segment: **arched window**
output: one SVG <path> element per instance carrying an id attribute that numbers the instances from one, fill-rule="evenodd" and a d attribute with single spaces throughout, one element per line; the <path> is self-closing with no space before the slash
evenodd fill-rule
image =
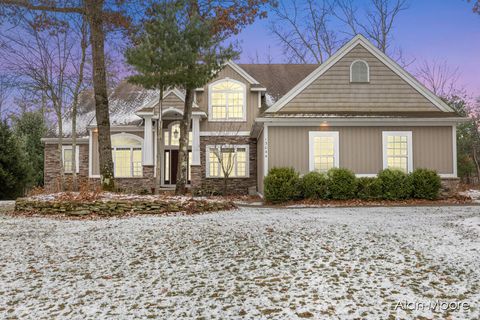
<path id="1" fill-rule="evenodd" d="M 219 121 L 223 120 L 234 121 L 242 121 L 246 120 L 246 110 L 245 106 L 246 94 L 246 86 L 240 82 L 228 78 L 213 83 L 209 87 L 209 121 Z"/>
<path id="2" fill-rule="evenodd" d="M 111 135 L 112 154 L 114 165 L 114 177 L 140 177 L 143 175 L 142 158 L 142 149 L 143 139 L 133 134 L 122 133 L 120 134 Z"/>
<path id="3" fill-rule="evenodd" d="M 357 60 L 353 62 L 352 63 L 350 67 L 350 80 L 351 82 L 360 83 L 364 83 L 369 82 L 369 68 L 368 63 L 362 60 Z"/>

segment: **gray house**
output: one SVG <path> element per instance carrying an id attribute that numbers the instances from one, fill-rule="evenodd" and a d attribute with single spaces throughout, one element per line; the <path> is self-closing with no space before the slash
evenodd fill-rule
<path id="1" fill-rule="evenodd" d="M 263 180 L 269 169 L 275 167 L 293 167 L 302 174 L 314 170 L 323 172 L 333 167 L 346 167 L 359 176 L 374 176 L 383 168 L 398 168 L 408 173 L 416 168 L 428 168 L 436 170 L 444 180 L 454 181 L 457 176 L 456 153 L 456 124 L 463 121 L 452 109 L 361 35 L 352 39 L 321 65 L 271 64 L 236 64 L 230 61 L 216 78 L 205 86 L 196 90 L 190 137 L 188 176 L 190 186 L 196 188 L 221 188 L 223 183 L 221 166 L 215 154 L 230 155 L 233 163 L 229 186 L 238 194 L 254 190 L 263 193 Z M 146 90 L 123 82 L 110 94 L 110 105 L 112 149 L 117 184 L 127 190 L 138 191 L 155 189 L 156 159 L 161 158 L 161 187 L 170 187 L 176 183 L 179 136 L 179 120 L 183 113 L 184 94 L 179 89 L 165 92 L 161 116 L 158 111 L 158 92 Z M 62 158 L 66 175 L 75 169 L 82 179 L 99 180 L 98 144 L 92 96 L 85 94 L 82 100 L 82 112 L 79 116 L 77 167 L 72 168 L 70 131 L 66 128 Z M 55 189 L 59 178 L 58 137 L 45 137 L 45 184 L 47 189 Z M 162 121 L 163 132 L 161 146 L 157 151 L 156 121 Z"/>

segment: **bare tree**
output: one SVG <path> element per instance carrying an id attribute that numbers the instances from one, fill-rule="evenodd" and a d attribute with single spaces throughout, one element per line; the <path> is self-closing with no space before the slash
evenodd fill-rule
<path id="1" fill-rule="evenodd" d="M 234 172 L 235 166 L 237 159 L 237 153 L 235 147 L 236 146 L 225 144 L 224 139 L 228 132 L 229 136 L 233 131 L 233 136 L 237 136 L 240 130 L 240 126 L 233 127 L 232 131 L 232 124 L 223 124 L 217 131 L 216 135 L 212 137 L 210 146 L 210 150 L 206 150 L 208 152 L 212 151 L 215 157 L 218 162 L 221 172 L 221 176 L 223 179 L 223 189 L 222 193 L 225 195 L 228 194 L 228 184 L 229 180 Z M 250 155 L 246 154 L 246 161 L 249 161 L 249 156 Z"/>
<path id="2" fill-rule="evenodd" d="M 337 34 L 331 26 L 329 25 L 334 13 L 334 4 L 328 1 L 322 1 L 308 0 L 304 2 L 300 2 L 297 0 L 290 0 L 288 1 L 282 1 L 278 6 L 273 8 L 273 13 L 274 19 L 270 26 L 270 30 L 275 37 L 279 40 L 289 61 L 293 62 L 306 63 L 312 62 L 321 63 L 330 56 L 338 47 L 340 43 Z"/>
<path id="3" fill-rule="evenodd" d="M 80 68 L 77 64 L 77 56 L 73 53 L 79 39 L 75 35 L 73 28 L 63 24 L 45 26 L 38 23 L 38 19 L 25 16 L 20 20 L 16 28 L 2 34 L 0 38 L 2 56 L 6 61 L 10 72 L 16 75 L 16 82 L 19 88 L 31 95 L 29 100 L 35 99 L 41 100 L 42 108 L 50 108 L 55 115 L 57 131 L 59 139 L 58 148 L 58 157 L 60 161 L 60 180 L 61 190 L 65 188 L 63 159 L 64 117 L 73 101 L 74 109 L 72 115 L 72 134 L 76 135 L 76 110 L 78 103 L 78 97 L 83 78 L 83 70 L 85 62 L 85 52 L 86 48 L 85 33 L 83 38 Z M 72 173 L 76 174 L 75 147 L 72 147 L 73 156 Z M 21 38 L 16 35 L 20 29 L 22 34 Z"/>
<path id="4" fill-rule="evenodd" d="M 386 53 L 389 48 L 391 40 L 391 34 L 398 14 L 408 8 L 407 0 L 370 0 L 370 5 L 366 12 L 366 16 L 364 20 L 356 8 L 353 0 L 337 0 L 339 10 L 337 11 L 336 16 L 347 25 L 350 30 L 350 35 L 355 35 L 361 33 L 368 37 L 382 52 Z"/>
<path id="5" fill-rule="evenodd" d="M 387 53 L 392 39 L 392 32 L 399 13 L 407 9 L 407 0 L 369 0 L 368 10 L 363 11 L 356 7 L 353 0 L 322 0 L 318 1 L 312 0 L 301 1 L 297 0 L 281 1 L 279 6 L 273 9 L 274 19 L 270 26 L 270 30 L 283 47 L 288 61 L 303 63 L 322 63 L 333 54 L 346 39 L 344 35 L 351 37 L 358 34 L 363 34 L 373 42 L 382 52 Z M 402 55 L 399 60 L 400 62 L 404 59 Z M 339 28 L 339 24 L 344 26 Z"/>
<path id="6" fill-rule="evenodd" d="M 12 80 L 10 76 L 5 74 L 0 74 L 0 120 L 3 119 L 3 113 L 8 99 L 10 98 L 12 86 L 11 87 Z"/>
<path id="7" fill-rule="evenodd" d="M 458 93 L 458 81 L 460 77 L 459 67 L 451 68 L 446 61 L 439 61 L 435 60 L 429 61 L 425 60 L 422 64 L 417 67 L 416 76 L 425 86 L 438 96 L 444 97 L 448 97 Z"/>
<path id="8" fill-rule="evenodd" d="M 267 51 L 263 56 L 260 55 L 258 51 L 256 51 L 254 56 L 249 55 L 249 59 L 250 63 L 255 64 L 259 64 L 263 63 L 267 64 L 271 64 L 274 62 L 274 58 L 271 53 L 271 48 L 269 45 Z"/>
<path id="9" fill-rule="evenodd" d="M 88 44 L 88 32 L 87 27 L 86 20 L 82 17 L 81 25 L 79 29 L 80 41 L 80 63 L 76 71 L 77 78 L 74 84 L 74 87 L 72 91 L 72 107 L 71 114 L 72 128 L 71 132 L 72 136 L 72 187 L 75 192 L 78 188 L 77 176 L 76 167 L 77 166 L 76 159 L 77 133 L 77 128 L 76 124 L 78 109 L 79 95 L 82 89 L 84 81 L 84 72 L 86 60 Z M 75 68 L 77 66 L 74 64 Z"/>

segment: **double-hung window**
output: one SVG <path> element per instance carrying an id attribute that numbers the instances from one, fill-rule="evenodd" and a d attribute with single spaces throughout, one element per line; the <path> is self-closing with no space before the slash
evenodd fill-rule
<path id="1" fill-rule="evenodd" d="M 339 132 L 335 131 L 331 131 L 327 132 L 323 131 L 311 131 L 309 134 L 309 171 L 326 172 L 332 168 L 339 166 Z"/>
<path id="2" fill-rule="evenodd" d="M 246 121 L 246 89 L 245 85 L 237 81 L 234 80 L 228 79 L 218 81 L 209 86 L 209 121 Z"/>
<path id="3" fill-rule="evenodd" d="M 412 171 L 413 167 L 412 142 L 412 131 L 385 131 L 382 133 L 383 145 L 383 169 L 398 169 L 403 171 L 407 173 Z"/>
<path id="4" fill-rule="evenodd" d="M 73 173 L 73 157 L 72 146 L 62 146 L 62 157 L 64 173 Z M 79 173 L 79 147 L 77 144 L 76 149 L 76 154 L 75 158 L 76 162 L 76 173 Z"/>
<path id="5" fill-rule="evenodd" d="M 129 134 L 119 134 L 111 136 L 112 150 L 112 156 L 114 164 L 114 177 L 140 177 L 143 175 L 142 156 L 142 146 L 143 140 L 139 137 Z"/>
<path id="6" fill-rule="evenodd" d="M 226 145 L 224 146 L 207 146 L 206 149 L 207 177 L 224 177 L 225 173 L 229 177 L 249 177 L 249 170 L 248 157 L 249 149 L 248 145 Z"/>

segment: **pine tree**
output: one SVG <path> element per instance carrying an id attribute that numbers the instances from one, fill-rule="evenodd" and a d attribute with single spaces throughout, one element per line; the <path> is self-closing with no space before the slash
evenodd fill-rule
<path id="1" fill-rule="evenodd" d="M 128 79 L 133 83 L 139 84 L 148 89 L 158 89 L 162 92 L 165 87 L 181 87 L 185 92 L 185 101 L 183 117 L 180 126 L 180 139 L 176 194 L 185 194 L 188 151 L 188 135 L 190 128 L 194 89 L 203 86 L 216 76 L 226 62 L 238 55 L 232 45 L 226 46 L 222 45 L 225 39 L 215 34 L 215 25 L 211 19 L 204 19 L 198 14 L 197 9 L 190 0 L 179 0 L 177 1 L 166 1 L 154 4 L 147 12 L 147 17 L 139 31 L 133 37 L 134 46 L 126 51 L 126 61 L 135 68 L 138 73 Z"/>
<path id="2" fill-rule="evenodd" d="M 19 196 L 23 195 L 27 178 L 26 161 L 19 144 L 11 129 L 8 125 L 6 121 L 0 121 L 0 200 L 10 199 L 14 199 Z"/>
<path id="3" fill-rule="evenodd" d="M 35 111 L 33 112 L 23 112 L 20 116 L 13 119 L 14 129 L 14 133 L 27 160 L 26 165 L 27 171 L 26 187 L 30 188 L 39 186 L 43 186 L 44 160 L 44 147 L 41 141 L 47 130 L 43 116 L 40 111 Z"/>

